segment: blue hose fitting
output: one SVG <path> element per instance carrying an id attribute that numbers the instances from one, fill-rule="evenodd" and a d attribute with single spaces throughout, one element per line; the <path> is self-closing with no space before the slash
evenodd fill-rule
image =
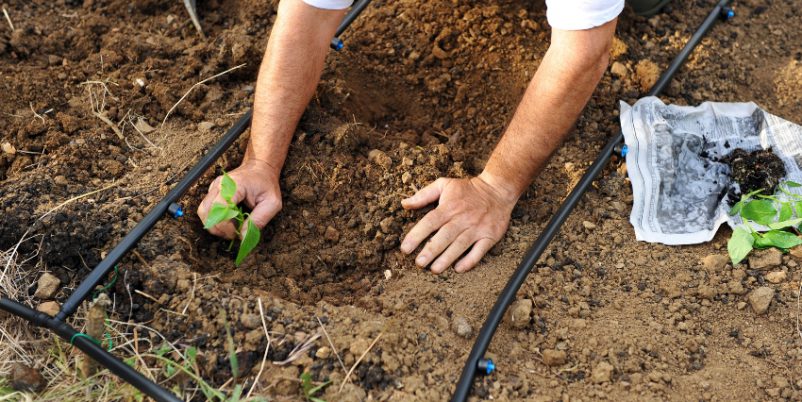
<path id="1" fill-rule="evenodd" d="M 485 375 L 489 375 L 495 371 L 496 367 L 492 359 L 482 359 L 478 361 L 477 366 L 479 372 L 485 374 Z"/>
<path id="2" fill-rule="evenodd" d="M 330 44 L 330 47 L 335 51 L 339 51 L 343 49 L 344 47 L 344 42 L 340 39 L 336 37 L 334 38 L 333 38 Z"/>
<path id="3" fill-rule="evenodd" d="M 722 20 L 727 21 L 731 20 L 735 17 L 735 13 L 733 9 L 729 7 L 725 7 L 727 8 L 723 8 L 721 12 L 721 16 Z"/>
<path id="4" fill-rule="evenodd" d="M 620 153 L 621 157 L 624 158 L 627 156 L 628 152 L 628 147 L 626 144 L 622 146 Z"/>
<path id="5" fill-rule="evenodd" d="M 176 219 L 180 218 L 184 216 L 184 212 L 182 206 L 176 203 L 171 203 L 168 208 L 168 212 L 172 217 Z"/>

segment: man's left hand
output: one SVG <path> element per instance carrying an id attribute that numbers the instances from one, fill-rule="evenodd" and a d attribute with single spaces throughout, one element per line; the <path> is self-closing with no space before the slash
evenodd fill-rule
<path id="1" fill-rule="evenodd" d="M 415 259 L 416 264 L 421 267 L 429 265 L 432 273 L 441 274 L 470 248 L 469 252 L 455 265 L 455 272 L 465 272 L 473 268 L 488 251 L 502 238 L 508 228 L 512 210 L 519 196 L 497 185 L 493 185 L 493 180 L 482 175 L 468 179 L 455 179 L 441 178 L 431 183 L 412 196 L 402 201 L 402 206 L 406 209 L 418 209 L 439 200 L 437 208 L 426 214 L 407 234 L 401 244 L 401 251 L 406 254 L 410 254 L 428 237 L 434 234 Z"/>

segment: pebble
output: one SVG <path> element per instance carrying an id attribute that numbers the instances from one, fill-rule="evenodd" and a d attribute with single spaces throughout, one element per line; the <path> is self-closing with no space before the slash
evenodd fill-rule
<path id="1" fill-rule="evenodd" d="M 798 260 L 802 260 L 802 247 L 793 247 L 789 252 L 790 255 Z"/>
<path id="2" fill-rule="evenodd" d="M 384 271 L 384 276 L 386 280 L 390 280 L 392 277 L 392 271 L 388 269 Z"/>
<path id="3" fill-rule="evenodd" d="M 584 228 L 588 230 L 592 230 L 596 229 L 596 224 L 593 223 L 589 221 L 583 221 L 582 224 Z"/>
<path id="4" fill-rule="evenodd" d="M 549 367 L 560 366 L 564 364 L 567 360 L 567 355 L 565 351 L 557 350 L 547 349 L 542 352 L 543 360 L 544 364 Z"/>
<path id="5" fill-rule="evenodd" d="M 255 329 L 261 327 L 261 320 L 259 316 L 255 314 L 246 313 L 240 316 L 240 321 L 242 325 L 246 328 L 251 329 Z"/>
<path id="6" fill-rule="evenodd" d="M 459 336 L 464 338 L 468 338 L 472 336 L 473 331 L 472 327 L 464 316 L 456 316 L 452 323 L 452 330 Z"/>
<path id="7" fill-rule="evenodd" d="M 340 237 L 340 234 L 338 230 L 331 226 L 327 226 L 324 236 L 325 239 L 334 242 L 338 241 Z"/>
<path id="8" fill-rule="evenodd" d="M 770 248 L 763 250 L 759 250 L 753 253 L 749 258 L 749 266 L 751 269 L 762 270 L 766 270 L 782 265 L 782 252 L 775 248 Z"/>
<path id="9" fill-rule="evenodd" d="M 761 314 L 765 313 L 768 309 L 773 298 L 775 293 L 774 289 L 769 287 L 761 287 L 752 291 L 748 296 L 748 301 L 752 308 L 756 314 Z"/>
<path id="10" fill-rule="evenodd" d="M 43 299 L 50 299 L 56 293 L 61 282 L 59 278 L 49 273 L 44 273 L 39 279 L 37 289 L 34 295 L 36 298 Z"/>
<path id="11" fill-rule="evenodd" d="M 51 316 L 55 316 L 59 312 L 60 308 L 60 304 L 54 301 L 49 301 L 39 304 L 36 309 L 36 310 L 43 313 L 47 314 Z"/>
<path id="12" fill-rule="evenodd" d="M 380 222 L 379 225 L 380 228 L 383 233 L 388 234 L 393 231 L 393 227 L 395 222 L 393 218 L 394 217 L 387 217 Z"/>
<path id="13" fill-rule="evenodd" d="M 783 282 L 787 279 L 787 273 L 784 271 L 775 271 L 769 273 L 765 275 L 765 279 L 769 282 L 773 284 L 777 284 Z"/>
<path id="14" fill-rule="evenodd" d="M 529 324 L 534 302 L 530 299 L 521 299 L 514 302 L 510 308 L 510 313 L 509 318 L 512 326 L 519 329 L 524 328 Z"/>
<path id="15" fill-rule="evenodd" d="M 198 130 L 203 133 L 209 133 L 215 127 L 215 123 L 207 121 L 203 121 L 203 122 L 198 123 Z"/>
<path id="16" fill-rule="evenodd" d="M 726 265 L 729 261 L 729 257 L 725 255 L 719 254 L 712 254 L 705 256 L 702 260 L 702 264 L 706 271 L 719 271 L 724 269 Z"/>
<path id="17" fill-rule="evenodd" d="M 0 147 L 1 148 L 3 153 L 11 155 L 15 155 L 16 153 L 16 148 L 8 142 L 4 142 Z"/>
<path id="18" fill-rule="evenodd" d="M 628 72 L 628 71 L 627 67 L 622 63 L 617 61 L 612 64 L 612 65 L 610 69 L 611 74 L 617 77 L 621 78 L 625 78 Z"/>
<path id="19" fill-rule="evenodd" d="M 404 172 L 401 177 L 402 182 L 403 184 L 407 184 L 412 180 L 412 176 L 411 173 L 407 172 Z"/>
<path id="20" fill-rule="evenodd" d="M 12 367 L 12 371 L 11 375 L 12 381 L 12 386 L 15 390 L 25 392 L 39 392 L 43 390 L 47 384 L 47 382 L 39 371 L 35 369 L 20 363 L 15 363 Z"/>
<path id="21" fill-rule="evenodd" d="M 659 77 L 661 70 L 654 62 L 644 59 L 639 61 L 635 68 L 636 78 L 642 90 L 647 91 L 655 84 Z"/>
<path id="22" fill-rule="evenodd" d="M 389 169 L 392 165 L 392 159 L 384 152 L 380 150 L 374 149 L 368 152 L 368 159 L 372 162 L 380 166 L 385 169 Z"/>
<path id="23" fill-rule="evenodd" d="M 601 383 L 610 382 L 611 378 L 614 367 L 609 363 L 605 361 L 602 361 L 593 368 L 591 376 L 591 381 L 594 383 Z"/>
<path id="24" fill-rule="evenodd" d="M 331 354 L 331 350 L 330 348 L 326 346 L 322 346 L 316 351 L 315 356 L 316 358 L 323 359 L 327 359 Z"/>

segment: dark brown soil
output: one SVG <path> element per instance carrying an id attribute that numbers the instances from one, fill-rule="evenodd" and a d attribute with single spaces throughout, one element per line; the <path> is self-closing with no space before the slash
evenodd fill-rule
<path id="1" fill-rule="evenodd" d="M 762 189 L 765 194 L 773 194 L 781 180 L 785 178 L 787 173 L 784 164 L 780 158 L 770 150 L 772 149 L 749 152 L 742 149 L 735 149 L 727 156 L 727 162 L 730 167 L 732 178 L 739 186 L 741 193 L 746 194 Z"/>
<path id="2" fill-rule="evenodd" d="M 231 377 L 225 344 L 225 323 L 230 322 L 248 387 L 267 345 L 257 307 L 262 299 L 271 340 L 268 360 L 283 361 L 292 349 L 324 325 L 347 370 L 381 334 L 338 395 L 345 373 L 325 337 L 290 365 L 267 365 L 256 392 L 278 399 L 300 399 L 299 375 L 308 370 L 316 381 L 331 378 L 325 400 L 447 400 L 476 332 L 519 259 L 607 139 L 618 132 L 618 99 L 634 103 L 657 68 L 664 69 L 712 7 L 713 0 L 674 0 L 665 13 L 646 19 L 625 11 L 620 20 L 614 57 L 624 75 L 606 74 L 573 132 L 516 207 L 508 234 L 478 268 L 466 274 L 434 276 L 418 269 L 397 250 L 399 239 L 424 212 L 402 211 L 399 200 L 439 176 L 463 177 L 479 172 L 549 44 L 544 3 L 518 0 L 427 2 L 377 0 L 344 36 L 347 50 L 330 57 L 323 81 L 296 133 L 281 180 L 285 208 L 269 226 L 256 253 L 237 269 L 227 243 L 206 234 L 196 216 L 160 222 L 120 264 L 121 276 L 112 290 L 113 318 L 149 324 L 181 347 L 198 346 L 201 375 L 218 387 Z M 32 294 L 42 269 L 52 271 L 66 284 L 55 297 L 62 302 L 79 281 L 250 105 L 256 71 L 275 15 L 276 0 L 208 0 L 198 5 L 207 38 L 197 36 L 179 0 L 40 0 L 5 4 L 16 31 L 0 20 L 0 140 L 15 147 L 15 154 L 0 153 L 0 250 L 12 249 L 26 232 L 33 237 L 19 245 L 24 267 L 18 285 Z M 802 398 L 802 341 L 795 329 L 801 256 L 791 253 L 766 271 L 726 263 L 726 232 L 705 245 L 674 247 L 637 243 L 627 220 L 632 199 L 624 165 L 612 165 L 587 194 L 517 295 L 533 302 L 522 324 L 503 323 L 488 353 L 500 366 L 498 374 L 477 381 L 476 396 L 496 400 L 718 400 Z M 755 100 L 772 113 L 793 120 L 802 114 L 801 12 L 795 2 L 738 1 L 736 20 L 713 29 L 672 83 L 663 100 L 677 104 Z M 194 210 L 214 176 L 239 164 L 246 134 L 182 200 L 187 211 Z M 749 292 L 765 285 L 775 292 L 767 315 L 756 315 L 749 306 Z M 161 127 L 166 112 L 198 81 L 243 63 L 248 65 L 195 88 Z M 542 360 L 545 351 L 565 351 L 565 363 L 547 367 Z M 122 138 L 93 113 L 92 104 L 121 129 Z M 39 220 L 48 211 L 68 199 L 114 185 L 79 199 Z M 141 333 L 140 349 L 162 342 L 155 334 Z M 472 326 L 472 334 L 463 338 L 454 329 L 458 321 Z M 140 120 L 157 129 L 141 136 L 133 128 Z M 767 274 L 783 271 L 786 279 L 771 284 Z"/>

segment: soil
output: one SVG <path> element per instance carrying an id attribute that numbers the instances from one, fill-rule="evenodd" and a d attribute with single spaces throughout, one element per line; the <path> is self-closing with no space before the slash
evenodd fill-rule
<path id="1" fill-rule="evenodd" d="M 781 180 L 785 178 L 787 173 L 784 164 L 780 158 L 770 150 L 772 149 L 749 152 L 742 149 L 734 149 L 727 157 L 727 162 L 730 167 L 732 178 L 739 186 L 741 193 L 747 194 L 759 190 L 763 190 L 765 194 L 773 194 Z"/>
<path id="2" fill-rule="evenodd" d="M 327 400 L 445 400 L 450 395 L 478 328 L 519 259 L 609 137 L 618 133 L 618 100 L 632 103 L 675 55 L 715 3 L 709 0 L 675 0 L 662 14 L 646 19 L 626 10 L 620 19 L 614 53 L 616 75 L 606 74 L 570 137 L 517 205 L 507 235 L 473 272 L 435 276 L 419 269 L 398 251 L 399 238 L 427 211 L 402 211 L 399 200 L 439 176 L 462 177 L 478 173 L 547 49 L 549 34 L 543 2 L 505 0 L 428 2 L 377 0 L 343 37 L 347 49 L 331 56 L 319 90 L 298 127 L 281 180 L 285 207 L 263 234 L 264 243 L 237 269 L 227 243 L 206 234 L 196 216 L 161 221 L 120 264 L 120 279 L 111 290 L 114 318 L 149 324 L 179 346 L 198 346 L 201 375 L 217 387 L 232 378 L 226 351 L 226 323 L 230 323 L 247 387 L 253 382 L 267 344 L 257 303 L 262 300 L 270 338 L 268 360 L 285 361 L 294 347 L 325 327 L 328 335 L 286 365 L 267 364 L 256 392 L 281 399 L 302 399 L 298 377 L 307 370 L 315 381 L 333 380 L 322 396 Z M 0 154 L 0 250 L 10 249 L 29 233 L 18 249 L 25 262 L 18 284 L 32 296 L 43 269 L 53 273 L 63 285 L 54 298 L 62 302 L 76 283 L 127 233 L 211 144 L 250 106 L 256 72 L 276 11 L 276 0 L 209 0 L 198 4 L 206 38 L 198 37 L 180 2 L 164 0 L 37 0 L 6 5 L 15 30 L 0 21 L 0 143 L 10 143 Z M 802 340 L 796 330 L 800 254 L 789 254 L 760 269 L 726 263 L 727 230 L 703 246 L 670 247 L 636 242 L 628 218 L 632 197 L 624 164 L 611 165 L 584 198 L 520 290 L 516 319 L 502 324 L 488 353 L 500 369 L 478 380 L 473 392 L 479 400 L 677 400 L 802 399 Z M 793 1 L 738 1 L 736 20 L 715 26 L 662 97 L 674 104 L 754 100 L 772 113 L 793 120 L 802 114 L 802 35 L 802 13 Z M 213 177 L 239 163 L 247 133 L 183 199 L 185 209 L 193 212 Z M 747 302 L 753 289 L 774 290 L 767 313 L 757 314 Z M 346 372 L 380 335 L 343 387 L 337 394 Z M 196 87 L 198 81 L 243 63 L 247 65 Z M 46 212 L 67 200 L 100 189 L 51 213 Z M 772 272 L 785 272 L 785 279 L 773 284 L 765 279 Z M 191 87 L 192 91 L 161 125 L 166 114 Z M 119 126 L 119 135 L 98 115 Z M 139 335 L 158 344 L 157 334 Z"/>

